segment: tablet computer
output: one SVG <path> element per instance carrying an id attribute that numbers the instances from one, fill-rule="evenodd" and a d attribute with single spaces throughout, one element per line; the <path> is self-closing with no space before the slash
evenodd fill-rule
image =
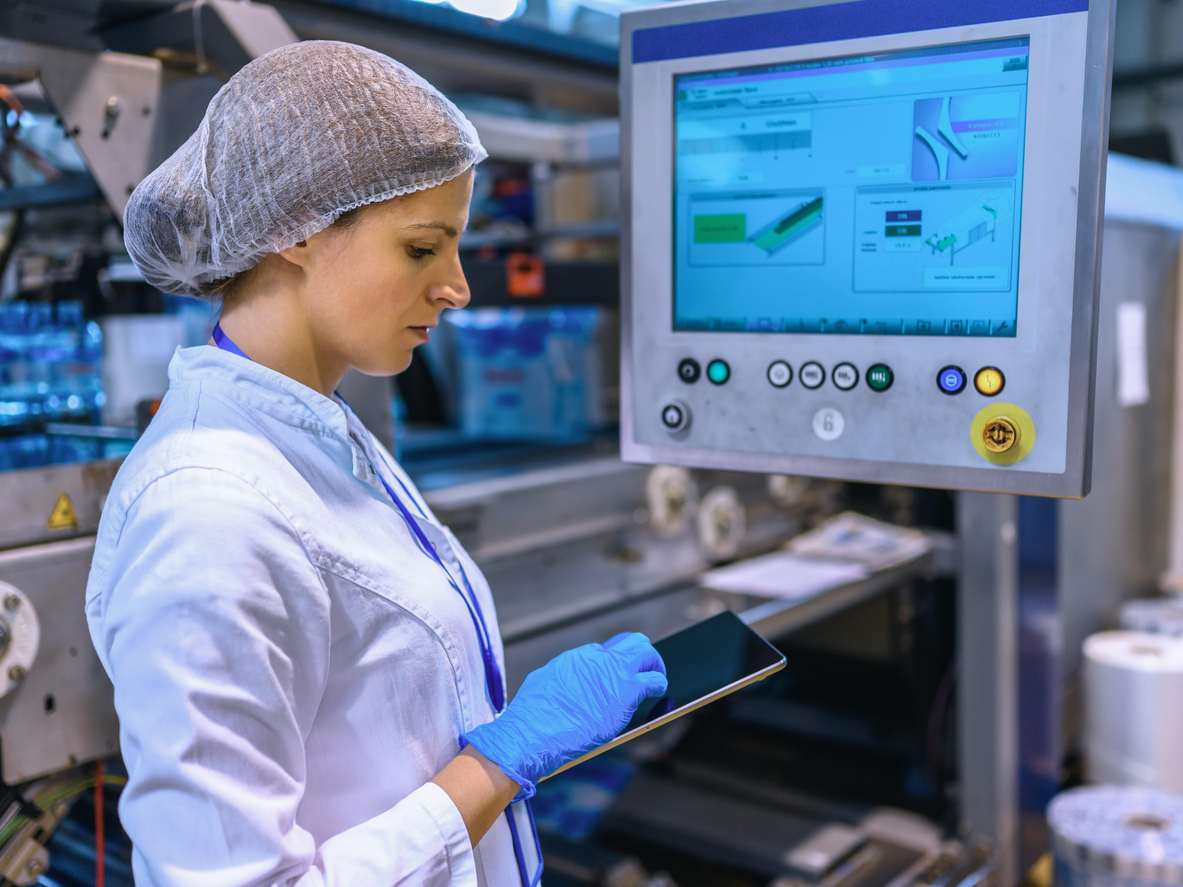
<path id="1" fill-rule="evenodd" d="M 633 717 L 615 739 L 556 770 L 552 776 L 777 672 L 786 665 L 785 657 L 775 648 L 731 611 L 725 611 L 656 642 L 655 646 L 666 667 L 668 686 L 666 695 L 648 698 L 638 707 Z"/>

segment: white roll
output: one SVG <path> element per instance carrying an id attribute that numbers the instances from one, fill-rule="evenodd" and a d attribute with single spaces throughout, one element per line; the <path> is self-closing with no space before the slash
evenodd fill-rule
<path id="1" fill-rule="evenodd" d="M 1069 790 L 1056 796 L 1047 809 L 1055 858 L 1055 887 L 1156 887 L 1183 884 L 1183 796 L 1151 789 L 1108 786 L 1086 786 Z"/>
<path id="2" fill-rule="evenodd" d="M 1094 634 L 1084 644 L 1085 737 L 1086 768 L 1089 781 L 1116 785 L 1145 786 L 1183 793 L 1183 639 L 1138 632 L 1117 631 Z"/>

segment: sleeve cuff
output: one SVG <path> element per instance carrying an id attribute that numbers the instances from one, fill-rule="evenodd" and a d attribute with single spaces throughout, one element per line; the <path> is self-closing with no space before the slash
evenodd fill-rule
<path id="1" fill-rule="evenodd" d="M 459 811 L 452 800 L 442 788 L 434 783 L 429 782 L 411 794 L 438 829 L 446 849 L 451 885 L 477 885 L 475 859 L 467 828 Z"/>

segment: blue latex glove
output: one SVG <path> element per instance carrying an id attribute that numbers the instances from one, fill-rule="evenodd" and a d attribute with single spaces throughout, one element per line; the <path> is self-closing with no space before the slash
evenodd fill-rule
<path id="1" fill-rule="evenodd" d="M 645 636 L 636 632 L 617 635 L 604 644 L 590 644 L 565 652 L 527 676 L 511 703 L 499 717 L 464 734 L 463 738 L 523 788 L 518 798 L 534 796 L 536 783 L 565 764 L 614 739 L 628 723 L 638 705 L 647 698 L 663 694 L 667 688 L 664 662 Z"/>

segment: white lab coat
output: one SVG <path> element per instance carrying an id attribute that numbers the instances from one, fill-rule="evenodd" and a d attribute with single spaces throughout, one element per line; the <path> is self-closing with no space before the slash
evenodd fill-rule
<path id="1" fill-rule="evenodd" d="M 423 554 L 370 467 L 381 466 L 395 491 L 394 471 L 412 492 L 414 486 L 346 407 L 282 375 L 212 346 L 178 350 L 170 366 L 170 388 L 157 415 L 120 470 L 105 504 L 86 596 L 86 609 L 94 645 L 113 682 L 128 778 L 119 813 L 134 846 L 133 868 L 138 887 L 477 885 L 516 887 L 520 879 L 504 815 L 473 851 L 457 807 L 430 779 L 458 753 L 459 734 L 493 718 L 479 646 L 467 608 L 438 565 Z M 504 662 L 493 600 L 481 572 L 415 492 L 425 531 L 447 563 L 459 556 L 484 610 L 499 661 Z"/>

